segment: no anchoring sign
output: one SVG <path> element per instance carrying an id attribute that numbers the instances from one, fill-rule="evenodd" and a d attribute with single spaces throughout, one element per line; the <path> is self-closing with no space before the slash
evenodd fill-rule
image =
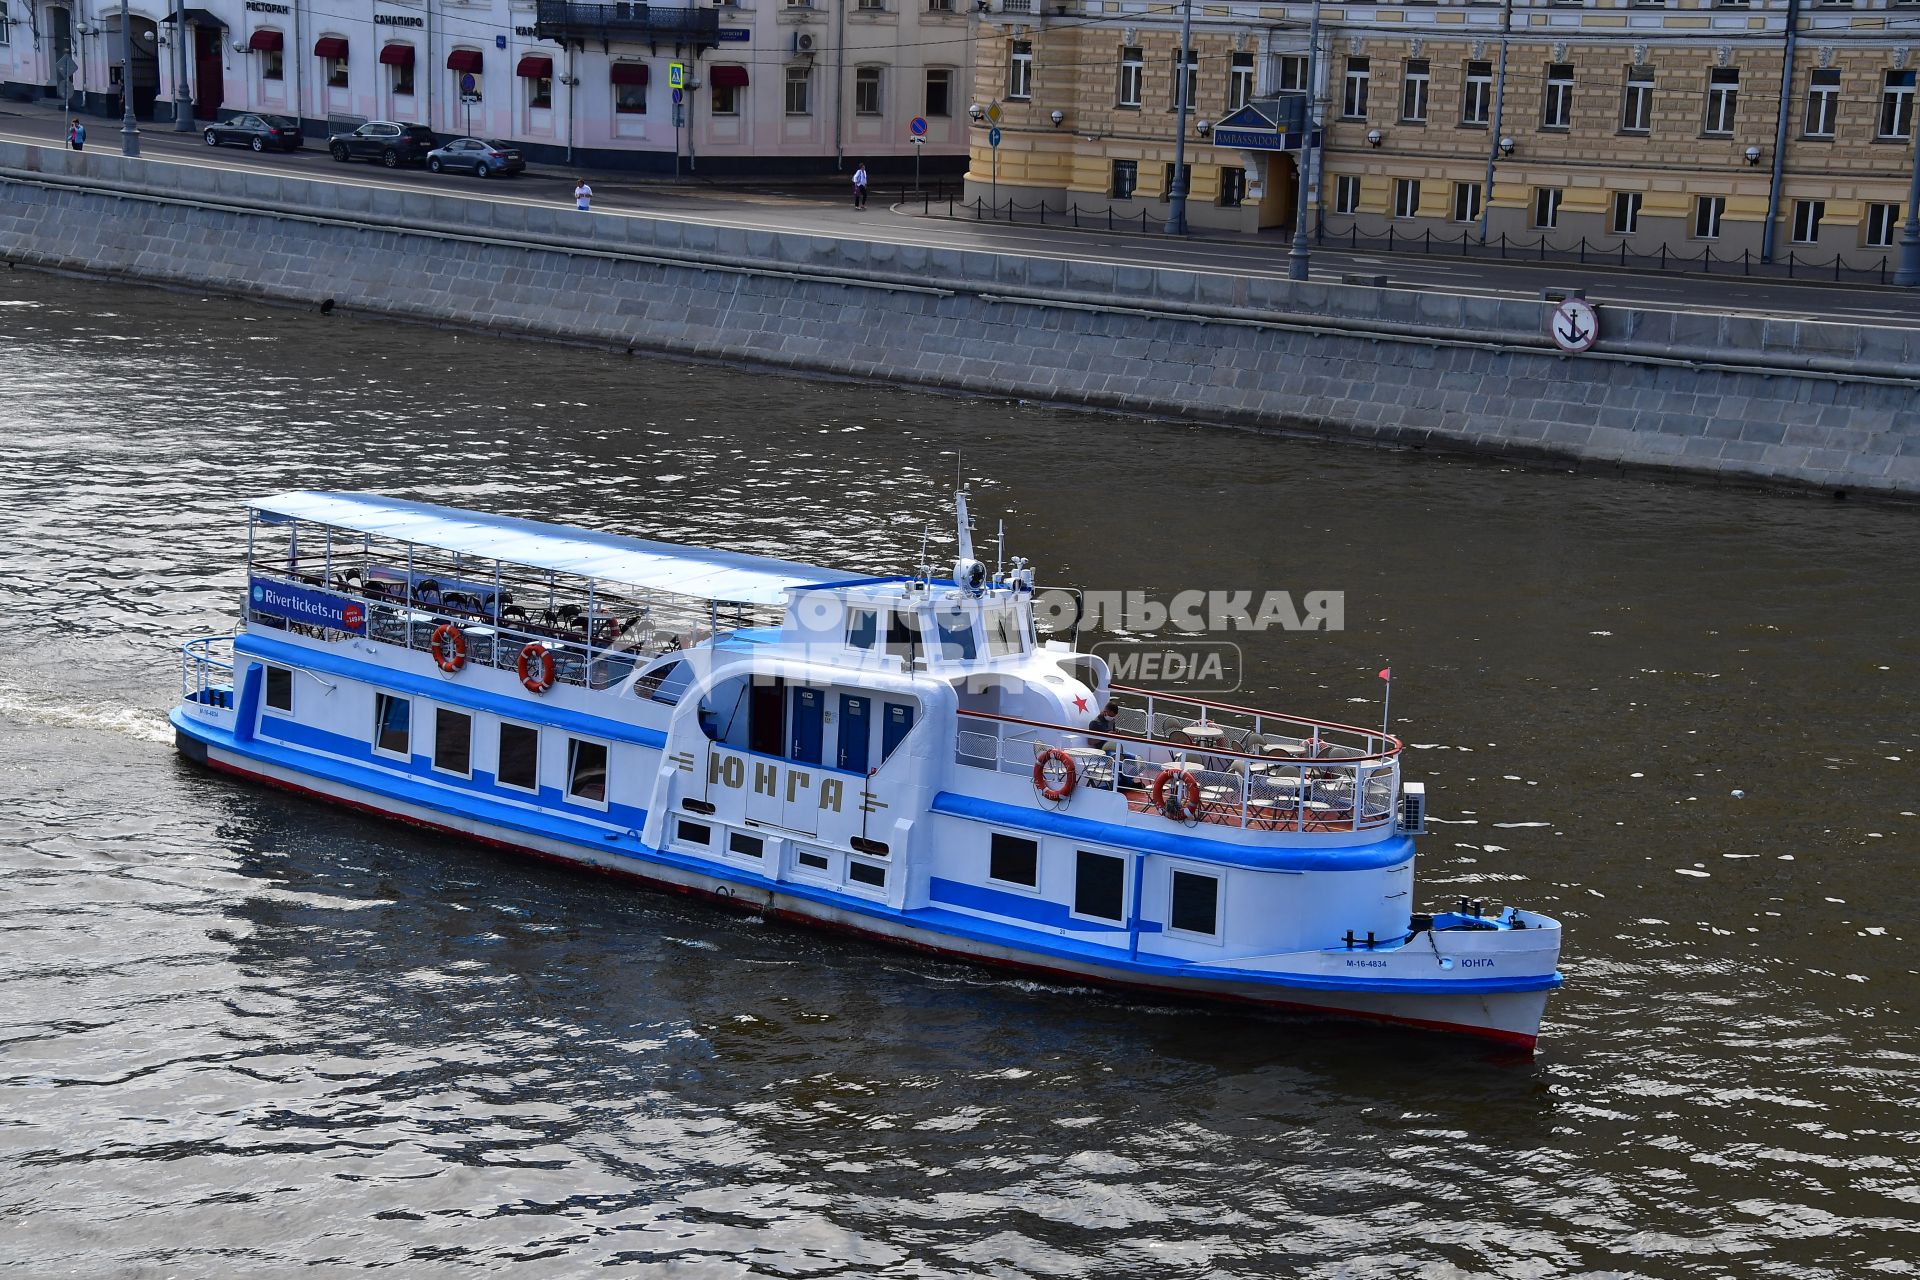
<path id="1" fill-rule="evenodd" d="M 1549 320 L 1549 329 L 1555 343 L 1561 350 L 1571 353 L 1585 352 L 1593 346 L 1597 338 L 1599 325 L 1596 310 L 1585 299 L 1569 298 L 1559 303 Z"/>

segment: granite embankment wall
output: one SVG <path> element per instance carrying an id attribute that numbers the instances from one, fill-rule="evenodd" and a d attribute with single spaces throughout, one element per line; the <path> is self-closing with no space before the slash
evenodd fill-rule
<path id="1" fill-rule="evenodd" d="M 479 327 L 800 370 L 1362 440 L 1594 463 L 1639 465 L 1890 494 L 1920 495 L 1920 330 L 1604 306 L 1597 349 L 1565 357 L 1545 337 L 1546 304 L 1393 288 L 1248 278 L 751 230 L 355 185 L 349 175 L 283 176 L 0 143 L 0 254 L 17 263 L 109 274 Z"/>

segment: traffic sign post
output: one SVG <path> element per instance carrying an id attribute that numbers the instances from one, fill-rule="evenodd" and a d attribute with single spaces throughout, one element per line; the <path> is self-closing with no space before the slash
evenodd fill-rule
<path id="1" fill-rule="evenodd" d="M 990 209 L 997 214 L 997 151 L 1002 139 L 1001 130 L 996 126 L 989 129 L 988 136 L 990 151 Z M 990 118 L 998 119 L 998 107 L 996 103 L 988 112 Z"/>
<path id="2" fill-rule="evenodd" d="M 472 73 L 463 73 L 459 79 L 460 95 L 465 111 L 465 131 L 468 136 L 472 136 L 471 117 L 471 107 L 481 99 L 477 91 L 477 81 Z"/>

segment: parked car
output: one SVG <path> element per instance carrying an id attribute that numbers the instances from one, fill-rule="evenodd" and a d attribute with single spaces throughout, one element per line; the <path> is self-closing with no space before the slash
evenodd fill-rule
<path id="1" fill-rule="evenodd" d="M 427 167 L 436 174 L 443 171 L 472 172 L 482 179 L 497 175 L 510 175 L 524 171 L 525 162 L 520 149 L 506 142 L 473 138 L 458 138 L 428 152 Z"/>
<path id="2" fill-rule="evenodd" d="M 336 161 L 344 162 L 355 158 L 377 161 L 389 168 L 421 163 L 437 143 L 433 131 L 425 125 L 413 125 L 371 120 L 349 133 L 330 136 L 328 146 L 329 152 Z"/>
<path id="3" fill-rule="evenodd" d="M 228 144 L 248 146 L 256 153 L 270 148 L 297 150 L 303 145 L 303 134 L 299 122 L 287 116 L 264 114 L 240 114 L 206 127 L 203 132 L 203 140 L 210 147 Z"/>

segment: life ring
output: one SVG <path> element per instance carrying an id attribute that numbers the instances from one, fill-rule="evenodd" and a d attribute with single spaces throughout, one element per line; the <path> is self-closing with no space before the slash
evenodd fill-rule
<path id="1" fill-rule="evenodd" d="M 445 672 L 450 674 L 459 672 L 467 663 L 467 641 L 461 628 L 450 622 L 442 622 L 431 634 L 430 649 L 437 665 Z"/>
<path id="2" fill-rule="evenodd" d="M 556 666 L 552 652 L 547 646 L 539 642 L 530 642 L 522 649 L 517 660 L 516 671 L 523 685 L 530 692 L 541 695 L 554 685 L 556 677 Z"/>
<path id="3" fill-rule="evenodd" d="M 1049 748 L 1038 755 L 1033 770 L 1033 785 L 1046 800 L 1055 802 L 1064 800 L 1071 795 L 1077 785 L 1077 770 L 1073 758 L 1060 748 Z M 1051 785 L 1047 780 L 1048 764 L 1058 762 L 1064 774 L 1058 786 Z"/>
<path id="4" fill-rule="evenodd" d="M 1155 778 L 1151 787 L 1150 796 L 1153 806 L 1174 821 L 1199 814 L 1200 783 L 1187 770 L 1163 769 Z"/>

